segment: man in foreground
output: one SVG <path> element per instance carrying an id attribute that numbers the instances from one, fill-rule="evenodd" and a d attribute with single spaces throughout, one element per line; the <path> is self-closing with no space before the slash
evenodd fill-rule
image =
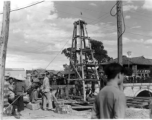
<path id="1" fill-rule="evenodd" d="M 105 74 L 107 75 L 107 82 L 106 86 L 102 89 L 96 97 L 94 105 L 92 112 L 92 119 L 122 119 L 126 116 L 125 115 L 126 99 L 124 93 L 120 90 L 118 85 L 123 82 L 124 76 L 124 69 L 120 64 L 116 63 L 112 63 L 108 65 L 105 70 Z"/>

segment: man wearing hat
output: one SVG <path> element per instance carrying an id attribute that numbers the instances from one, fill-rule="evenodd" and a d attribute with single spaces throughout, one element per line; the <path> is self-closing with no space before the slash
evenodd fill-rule
<path id="1" fill-rule="evenodd" d="M 15 100 L 14 98 L 15 101 L 13 105 L 13 114 L 14 114 L 16 118 L 20 118 L 21 115 L 20 112 L 25 109 L 24 108 L 23 96 L 26 94 L 24 92 L 26 91 L 25 78 L 21 75 L 15 77 L 14 91 L 15 95 Z"/>

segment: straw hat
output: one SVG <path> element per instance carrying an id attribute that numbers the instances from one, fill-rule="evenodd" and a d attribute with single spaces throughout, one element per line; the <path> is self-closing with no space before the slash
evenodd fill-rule
<path id="1" fill-rule="evenodd" d="M 25 77 L 23 77 L 20 73 L 20 75 L 13 77 L 16 79 L 21 81 L 25 81 L 26 80 Z"/>
<path id="2" fill-rule="evenodd" d="M 5 73 L 6 78 L 7 77 L 10 77 L 10 73 Z"/>

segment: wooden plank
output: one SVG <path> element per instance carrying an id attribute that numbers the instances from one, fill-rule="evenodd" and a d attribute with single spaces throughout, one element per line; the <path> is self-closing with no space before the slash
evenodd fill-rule
<path id="1" fill-rule="evenodd" d="M 80 80 L 81 81 L 101 81 L 97 79 L 67 79 L 70 81 Z"/>
<path id="2" fill-rule="evenodd" d="M 72 109 L 77 110 L 90 109 L 94 108 L 92 107 L 94 106 L 72 106 Z"/>
<path id="3" fill-rule="evenodd" d="M 84 97 L 81 96 L 69 95 L 69 97 L 78 98 L 78 99 L 82 99 Z"/>
<path id="4" fill-rule="evenodd" d="M 53 89 L 62 88 L 66 88 L 68 86 L 66 85 L 51 85 L 50 87 Z M 68 85 L 70 89 L 71 88 L 75 86 L 76 85 Z"/>
<path id="5" fill-rule="evenodd" d="M 5 65 L 7 50 L 7 46 L 9 35 L 9 25 L 10 9 L 10 1 L 4 1 L 3 13 L 3 17 L 2 28 L 0 42 L 0 92 L 1 90 L 0 95 L 0 118 L 3 119 L 3 99 L 4 93 L 3 95 L 4 81 L 5 69 Z"/>
<path id="6" fill-rule="evenodd" d="M 138 102 L 135 101 L 131 102 L 127 102 L 127 104 L 137 104 L 144 105 L 148 105 L 148 102 Z"/>
<path id="7" fill-rule="evenodd" d="M 152 97 L 132 97 L 126 96 L 126 98 L 130 98 L 129 99 L 131 98 L 136 99 L 152 99 Z"/>

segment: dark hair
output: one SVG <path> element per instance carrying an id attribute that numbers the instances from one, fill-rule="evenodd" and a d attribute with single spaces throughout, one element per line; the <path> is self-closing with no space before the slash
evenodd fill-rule
<path id="1" fill-rule="evenodd" d="M 50 73 L 48 72 L 44 73 L 47 75 L 50 75 Z"/>
<path id="2" fill-rule="evenodd" d="M 108 64 L 105 68 L 105 73 L 107 76 L 108 80 L 113 79 L 115 78 L 117 74 L 122 73 L 124 74 L 125 73 L 125 69 L 123 68 L 124 67 L 117 63 L 112 63 Z"/>

